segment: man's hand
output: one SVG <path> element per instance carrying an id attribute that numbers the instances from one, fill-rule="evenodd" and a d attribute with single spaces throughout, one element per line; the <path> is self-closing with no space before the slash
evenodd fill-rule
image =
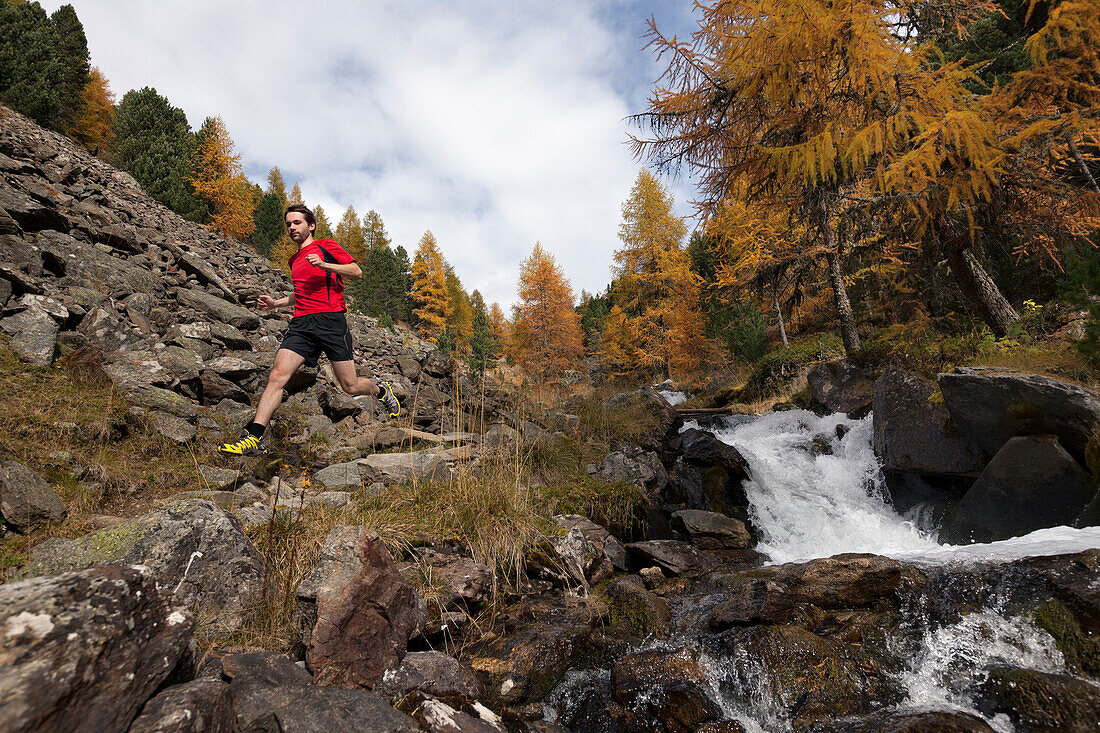
<path id="1" fill-rule="evenodd" d="M 312 265 L 319 268 L 324 269 L 323 264 L 324 262 L 323 257 L 315 253 L 311 253 L 307 255 L 307 261 Z"/>
<path id="2" fill-rule="evenodd" d="M 258 306 L 263 309 L 271 309 L 275 307 L 275 300 L 268 295 L 260 295 L 257 302 Z"/>

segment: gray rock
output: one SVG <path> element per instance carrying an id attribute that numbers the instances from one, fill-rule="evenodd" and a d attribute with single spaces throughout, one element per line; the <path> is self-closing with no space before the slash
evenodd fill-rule
<path id="1" fill-rule="evenodd" d="M 236 469 L 225 469 L 204 465 L 200 465 L 198 468 L 200 474 L 208 489 L 212 491 L 217 491 L 228 490 L 235 486 L 241 477 L 241 472 Z"/>
<path id="2" fill-rule="evenodd" d="M 751 540 L 748 530 L 741 521 L 718 513 L 698 510 L 680 510 L 672 514 L 672 528 L 685 535 L 693 545 L 702 549 L 718 550 L 725 549 L 744 549 L 750 546 Z"/>
<path id="3" fill-rule="evenodd" d="M 250 497 L 242 497 L 233 491 L 221 491 L 193 490 L 176 493 L 162 502 L 167 505 L 176 502 L 191 499 L 203 499 L 211 502 L 224 509 L 231 511 L 243 506 L 252 504 L 254 500 Z"/>
<path id="4" fill-rule="evenodd" d="M 401 697 L 412 691 L 418 691 L 436 698 L 458 698 L 477 699 L 481 693 L 481 687 L 473 670 L 453 657 L 437 651 L 408 653 L 399 666 L 386 671 L 374 689 L 376 693 L 392 699 Z"/>
<path id="5" fill-rule="evenodd" d="M 419 563 L 409 563 L 402 566 L 402 574 L 411 581 L 413 573 L 421 573 L 428 576 L 432 585 L 436 587 L 439 594 L 437 601 L 445 608 L 454 608 L 460 602 L 470 609 L 492 598 L 494 574 L 488 566 L 461 555 L 439 552 L 430 548 L 426 548 L 417 552 Z"/>
<path id="6" fill-rule="evenodd" d="M 585 517 L 581 515 L 559 515 L 554 517 L 555 522 L 566 531 L 575 530 L 579 531 L 593 549 L 608 559 L 616 570 L 623 571 L 628 570 L 627 553 L 625 547 L 619 540 L 606 529 Z"/>
<path id="7" fill-rule="evenodd" d="M 949 413 L 962 434 L 966 435 L 987 458 L 992 457 L 1012 437 L 1017 435 L 1054 434 L 1068 452 L 1081 460 L 1092 429 L 1100 417 L 1100 398 L 1094 391 L 1082 386 L 1056 379 L 1017 371 L 985 367 L 961 368 L 952 373 L 938 375 L 938 381 Z"/>
<path id="8" fill-rule="evenodd" d="M 427 451 L 416 451 L 418 452 L 374 454 L 360 460 L 365 469 L 365 478 L 370 482 L 378 481 L 386 484 L 403 483 L 415 480 L 428 481 L 445 475 L 446 463 L 437 454 Z"/>
<path id="9" fill-rule="evenodd" d="M 296 598 L 302 641 L 306 649 L 306 661 L 318 684 L 342 687 L 368 687 L 376 683 L 385 671 L 398 665 L 405 655 L 407 642 L 426 619 L 426 611 L 423 602 L 397 569 L 377 534 L 364 527 L 336 526 L 329 533 L 314 571 L 298 588 Z"/>
<path id="10" fill-rule="evenodd" d="M 226 348 L 238 350 L 251 351 L 252 347 L 251 343 L 247 337 L 239 330 L 233 326 L 219 321 L 216 321 L 209 324 L 209 338 L 215 339 L 222 342 Z"/>
<path id="11" fill-rule="evenodd" d="M 706 569 L 711 565 L 710 561 L 692 545 L 674 540 L 650 540 L 627 544 L 626 549 L 644 565 L 657 565 L 667 572 L 673 575 L 681 575 L 688 572 Z"/>
<path id="12" fill-rule="evenodd" d="M 22 360 L 34 366 L 48 366 L 53 363 L 57 348 L 57 338 L 60 328 L 58 322 L 38 304 L 31 304 L 20 312 L 0 321 L 0 329 L 12 335 L 9 346 Z"/>
<path id="13" fill-rule="evenodd" d="M 229 400 L 240 403 L 245 403 L 249 401 L 249 395 L 238 385 L 212 371 L 203 369 L 200 376 L 201 380 L 203 401 L 208 404 L 216 404 L 224 400 Z"/>
<path id="14" fill-rule="evenodd" d="M 658 494 L 668 483 L 668 475 L 658 455 L 635 446 L 625 446 L 620 450 L 608 454 L 600 464 L 597 476 L 606 481 L 615 481 L 635 484 L 642 488 L 651 496 Z"/>
<path id="15" fill-rule="evenodd" d="M 351 493 L 344 491 L 327 491 L 310 498 L 308 501 L 309 506 L 318 506 L 327 509 L 337 509 L 348 505 L 351 501 Z"/>
<path id="16" fill-rule="evenodd" d="M 176 298 L 181 304 L 194 308 L 207 314 L 215 320 L 227 323 L 239 329 L 252 330 L 258 328 L 260 322 L 258 316 L 246 309 L 231 303 L 221 298 L 201 290 L 180 288 L 173 291 Z"/>
<path id="17" fill-rule="evenodd" d="M 873 406 L 874 444 L 875 453 L 882 460 L 884 469 L 940 476 L 977 476 L 985 465 L 984 458 L 959 429 L 942 403 L 936 398 L 940 396 L 935 384 L 895 367 L 888 367 L 875 385 Z"/>
<path id="18" fill-rule="evenodd" d="M 363 469 L 359 459 L 351 461 L 330 465 L 314 474 L 314 480 L 330 490 L 342 490 L 350 487 L 357 488 L 363 483 Z"/>
<path id="19" fill-rule="evenodd" d="M 364 410 L 363 404 L 349 395 L 341 391 L 329 390 L 321 390 L 318 396 L 318 401 L 322 410 L 328 418 L 334 422 L 338 422 L 343 419 L 361 414 Z"/>
<path id="20" fill-rule="evenodd" d="M 51 523 L 63 521 L 67 515 L 67 508 L 52 487 L 35 472 L 14 461 L 5 461 L 0 468 L 0 513 L 5 524 L 16 531 L 25 534 L 41 528 Z"/>
<path id="21" fill-rule="evenodd" d="M 399 355 L 396 359 L 397 366 L 403 376 L 411 380 L 415 380 L 420 371 L 420 365 L 415 359 L 407 355 Z"/>
<path id="22" fill-rule="evenodd" d="M 807 373 L 807 382 L 811 392 L 811 398 L 814 405 L 833 413 L 845 413 L 857 418 L 864 417 L 871 409 L 875 384 L 864 376 L 862 370 L 847 359 L 817 364 Z"/>
<path id="23" fill-rule="evenodd" d="M 129 728 L 128 733 L 233 733 L 235 719 L 229 693 L 229 685 L 217 680 L 197 679 L 186 683 L 168 687 L 147 702 L 138 717 Z"/>
<path id="24" fill-rule="evenodd" d="M 214 372 L 226 379 L 234 381 L 239 381 L 257 372 L 259 368 L 256 364 L 240 358 L 228 356 L 222 356 L 210 360 L 205 363 L 205 368 Z"/>
<path id="25" fill-rule="evenodd" d="M 185 444 L 194 440 L 197 434 L 195 426 L 187 421 L 164 412 L 155 410 L 148 415 L 149 421 L 160 434 L 179 444 Z"/>
<path id="26" fill-rule="evenodd" d="M 125 731 L 147 699 L 191 653 L 193 622 L 187 610 L 169 606 L 152 576 L 138 568 L 108 565 L 52 577 L 0 584 L 0 628 L 6 629 L 0 652 L 0 725 L 6 731 Z"/>
<path id="27" fill-rule="evenodd" d="M 240 522 L 232 515 L 207 500 L 193 499 L 175 503 L 164 508 L 76 539 L 36 548 L 26 566 L 20 570 L 19 577 L 49 575 L 105 563 L 145 565 L 158 584 L 178 602 L 211 619 L 213 629 L 230 631 L 239 627 L 242 614 L 259 594 L 264 574 L 264 560 L 243 532 Z"/>
<path id="28" fill-rule="evenodd" d="M 993 541 L 1020 535 L 1042 528 L 1073 524 L 1075 519 L 1097 494 L 1097 487 L 1053 436 L 1028 436 L 1009 439 L 948 516 L 940 533 L 940 541 L 954 544 Z"/>
<path id="29" fill-rule="evenodd" d="M 613 630 L 617 635 L 639 640 L 653 634 L 657 634 L 666 630 L 672 621 L 672 613 L 665 600 L 649 591 L 639 576 L 628 575 L 616 579 L 607 584 L 604 593 L 610 612 L 610 620 Z"/>
<path id="30" fill-rule="evenodd" d="M 183 395 L 155 386 L 130 383 L 119 385 L 128 400 L 140 406 L 162 411 L 189 420 L 197 418 L 197 410 L 194 404 Z"/>
<path id="31" fill-rule="evenodd" d="M 221 676 L 229 681 L 231 701 L 236 715 L 236 730 L 254 733 L 343 733 L 350 730 L 359 733 L 414 733 L 419 728 L 413 719 L 393 709 L 378 695 L 364 690 L 323 687 L 312 684 L 309 673 L 297 666 L 289 657 L 266 652 L 225 655 L 221 661 Z"/>
<path id="32" fill-rule="evenodd" d="M 438 350 L 432 350 L 424 359 L 421 365 L 422 370 L 430 375 L 438 378 L 446 376 L 455 370 L 457 363 L 450 355 Z"/>

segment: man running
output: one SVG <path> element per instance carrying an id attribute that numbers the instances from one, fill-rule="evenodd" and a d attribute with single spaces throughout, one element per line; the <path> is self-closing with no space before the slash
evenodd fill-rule
<path id="1" fill-rule="evenodd" d="M 254 417 L 244 429 L 238 442 L 221 444 L 219 451 L 226 454 L 250 456 L 267 454 L 268 449 L 263 436 L 271 417 L 282 401 L 284 388 L 293 374 L 304 364 L 315 367 L 322 352 L 326 354 L 341 386 L 347 394 L 376 396 L 392 418 L 398 416 L 401 408 L 390 384 L 358 377 L 353 360 L 353 345 L 345 314 L 346 309 L 343 296 L 343 277 L 355 279 L 362 277 L 360 265 L 333 239 L 314 240 L 315 218 L 311 210 L 299 203 L 286 208 L 285 222 L 289 235 L 299 248 L 290 259 L 294 293 L 278 299 L 262 294 L 258 299 L 259 308 L 270 309 L 293 305 L 294 310 L 289 329 L 275 357 L 274 364 Z"/>

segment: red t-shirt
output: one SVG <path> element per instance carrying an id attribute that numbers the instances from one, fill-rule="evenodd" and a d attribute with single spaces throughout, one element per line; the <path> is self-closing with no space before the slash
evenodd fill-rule
<path id="1" fill-rule="evenodd" d="M 313 253 L 325 259 L 321 246 L 340 264 L 348 264 L 355 261 L 334 239 L 320 239 L 313 242 L 298 251 L 289 260 L 294 288 L 295 306 L 293 317 L 317 313 L 342 312 L 346 310 L 343 295 L 343 287 L 342 278 L 337 274 L 308 263 L 307 255 Z"/>

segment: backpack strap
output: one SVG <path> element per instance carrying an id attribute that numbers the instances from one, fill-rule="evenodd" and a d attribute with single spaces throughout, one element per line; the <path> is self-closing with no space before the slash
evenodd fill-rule
<path id="1" fill-rule="evenodd" d="M 339 264 L 339 261 L 327 250 L 319 244 L 314 243 L 321 252 L 324 262 L 335 264 Z M 326 285 L 327 297 L 331 302 L 331 286 L 333 273 L 326 270 Z M 336 277 L 342 289 L 343 285 L 342 277 L 337 274 Z"/>

